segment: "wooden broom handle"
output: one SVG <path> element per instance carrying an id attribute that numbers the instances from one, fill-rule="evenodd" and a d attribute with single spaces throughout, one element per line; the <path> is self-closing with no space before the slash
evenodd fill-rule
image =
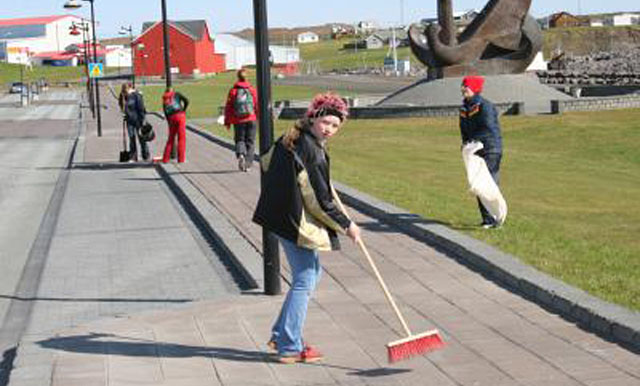
<path id="1" fill-rule="evenodd" d="M 382 289 L 387 300 L 395 312 L 397 317 L 401 323 L 403 328 L 408 337 L 412 335 L 411 331 L 408 326 L 396 303 L 386 285 L 374 261 L 370 255 L 363 241 L 360 239 L 357 243 L 359 247 L 365 256 L 372 269 L 373 270 L 379 284 Z M 352 221 L 346 209 L 339 198 L 336 191 L 332 186 L 333 194 L 339 207 L 346 217 Z"/>

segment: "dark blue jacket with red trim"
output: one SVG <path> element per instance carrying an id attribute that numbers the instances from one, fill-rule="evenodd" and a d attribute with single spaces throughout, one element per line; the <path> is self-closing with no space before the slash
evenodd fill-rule
<path id="1" fill-rule="evenodd" d="M 478 141 L 483 143 L 485 153 L 502 153 L 502 141 L 500 125 L 499 124 L 497 111 L 492 103 L 476 93 L 471 99 L 463 101 L 463 105 L 460 109 L 460 130 L 463 143 L 474 141 Z"/>

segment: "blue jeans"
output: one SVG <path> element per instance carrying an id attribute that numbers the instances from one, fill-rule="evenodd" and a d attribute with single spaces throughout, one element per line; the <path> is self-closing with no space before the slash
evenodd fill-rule
<path id="1" fill-rule="evenodd" d="M 279 355 L 290 355 L 300 353 L 303 349 L 302 332 L 306 317 L 309 300 L 321 276 L 321 269 L 317 250 L 303 248 L 288 240 L 279 238 L 290 266 L 292 274 L 292 284 L 283 304 L 279 315 L 272 328 L 272 338 L 277 344 Z"/>
<path id="2" fill-rule="evenodd" d="M 137 153 L 136 138 L 139 141 L 142 154 L 142 158 L 145 160 L 149 160 L 150 156 L 147 142 L 143 141 L 139 136 L 137 132 L 140 127 L 127 121 L 127 129 L 129 138 L 130 150 L 130 159 L 134 160 L 138 160 Z"/>

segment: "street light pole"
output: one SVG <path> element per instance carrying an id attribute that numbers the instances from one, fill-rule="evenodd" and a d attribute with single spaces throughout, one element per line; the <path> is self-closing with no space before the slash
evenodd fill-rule
<path id="1" fill-rule="evenodd" d="M 102 136 L 101 108 L 100 98 L 100 94 L 99 81 L 96 77 L 94 81 L 95 86 L 95 90 L 97 121 L 97 132 L 98 138 Z M 94 4 L 94 0 L 89 0 L 91 5 L 91 16 L 93 39 L 93 55 L 94 63 L 98 64 L 97 53 L 97 42 L 95 22 Z"/>
<path id="2" fill-rule="evenodd" d="M 88 24 L 83 20 L 82 22 L 77 24 L 73 21 L 70 34 L 75 35 L 79 34 L 77 33 L 78 28 L 82 31 L 83 47 L 83 58 L 85 70 L 85 75 L 87 79 L 87 93 L 91 112 L 94 119 L 96 118 L 94 98 L 92 85 L 91 78 L 90 78 L 88 65 L 90 52 L 89 51 L 89 43 L 88 30 L 89 32 Z"/>
<path id="3" fill-rule="evenodd" d="M 171 68 L 170 59 L 170 46 L 168 30 L 168 26 L 166 6 L 166 0 L 161 0 L 162 10 L 163 36 L 164 57 L 164 61 L 166 84 L 167 89 L 172 86 L 172 82 L 170 68 Z"/>
<path id="4" fill-rule="evenodd" d="M 97 136 L 100 137 L 102 136 L 101 107 L 100 100 L 99 82 L 97 78 L 94 78 L 95 100 L 95 108 L 97 115 Z M 98 64 L 97 55 L 97 40 L 95 23 L 94 0 L 81 0 L 83 1 L 87 1 L 91 3 L 91 19 L 93 34 L 93 40 L 92 44 L 93 48 L 93 57 L 94 63 Z M 82 6 L 78 2 L 78 0 L 69 0 L 64 4 L 64 8 L 73 9 L 79 8 Z"/>
<path id="5" fill-rule="evenodd" d="M 89 67 L 90 43 L 88 23 L 82 22 L 83 40 L 85 69 L 87 80 L 87 86 L 90 103 L 90 107 L 92 114 L 93 119 L 97 118 L 96 117 L 96 109 L 93 90 L 93 86 L 89 72 Z"/>
<path id="6" fill-rule="evenodd" d="M 256 55 L 259 117 L 259 146 L 261 155 L 266 154 L 273 142 L 273 129 L 271 95 L 270 72 L 266 0 L 253 0 L 256 49 Z M 263 227 L 262 235 L 265 294 L 270 295 L 276 295 L 281 294 L 279 250 L 276 236 Z M 261 186 L 264 187 L 265 172 L 261 170 Z"/>

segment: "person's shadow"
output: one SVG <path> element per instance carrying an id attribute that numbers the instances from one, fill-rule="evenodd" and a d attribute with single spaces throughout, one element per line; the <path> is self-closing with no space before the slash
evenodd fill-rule
<path id="1" fill-rule="evenodd" d="M 35 342 L 44 348 L 78 353 L 142 357 L 184 358 L 199 357 L 245 362 L 277 362 L 277 356 L 266 352 L 237 349 L 225 347 L 201 346 L 193 346 L 171 343 L 167 343 L 103 333 L 88 333 L 90 334 L 62 337 L 55 337 Z M 349 371 L 348 375 L 367 377 L 376 377 L 392 375 L 412 371 L 408 369 L 377 368 L 373 369 L 360 369 L 321 363 L 312 363 L 316 366 L 325 366 Z"/>
<path id="2" fill-rule="evenodd" d="M 195 346 L 161 342 L 102 333 L 88 333 L 90 334 L 64 337 L 55 337 L 40 341 L 36 343 L 44 348 L 80 353 L 95 354 L 104 354 L 135 357 L 155 356 L 167 358 L 178 358 L 201 357 L 247 362 L 260 362 L 269 361 L 272 356 L 266 352 L 241 350 L 231 348 Z"/>

